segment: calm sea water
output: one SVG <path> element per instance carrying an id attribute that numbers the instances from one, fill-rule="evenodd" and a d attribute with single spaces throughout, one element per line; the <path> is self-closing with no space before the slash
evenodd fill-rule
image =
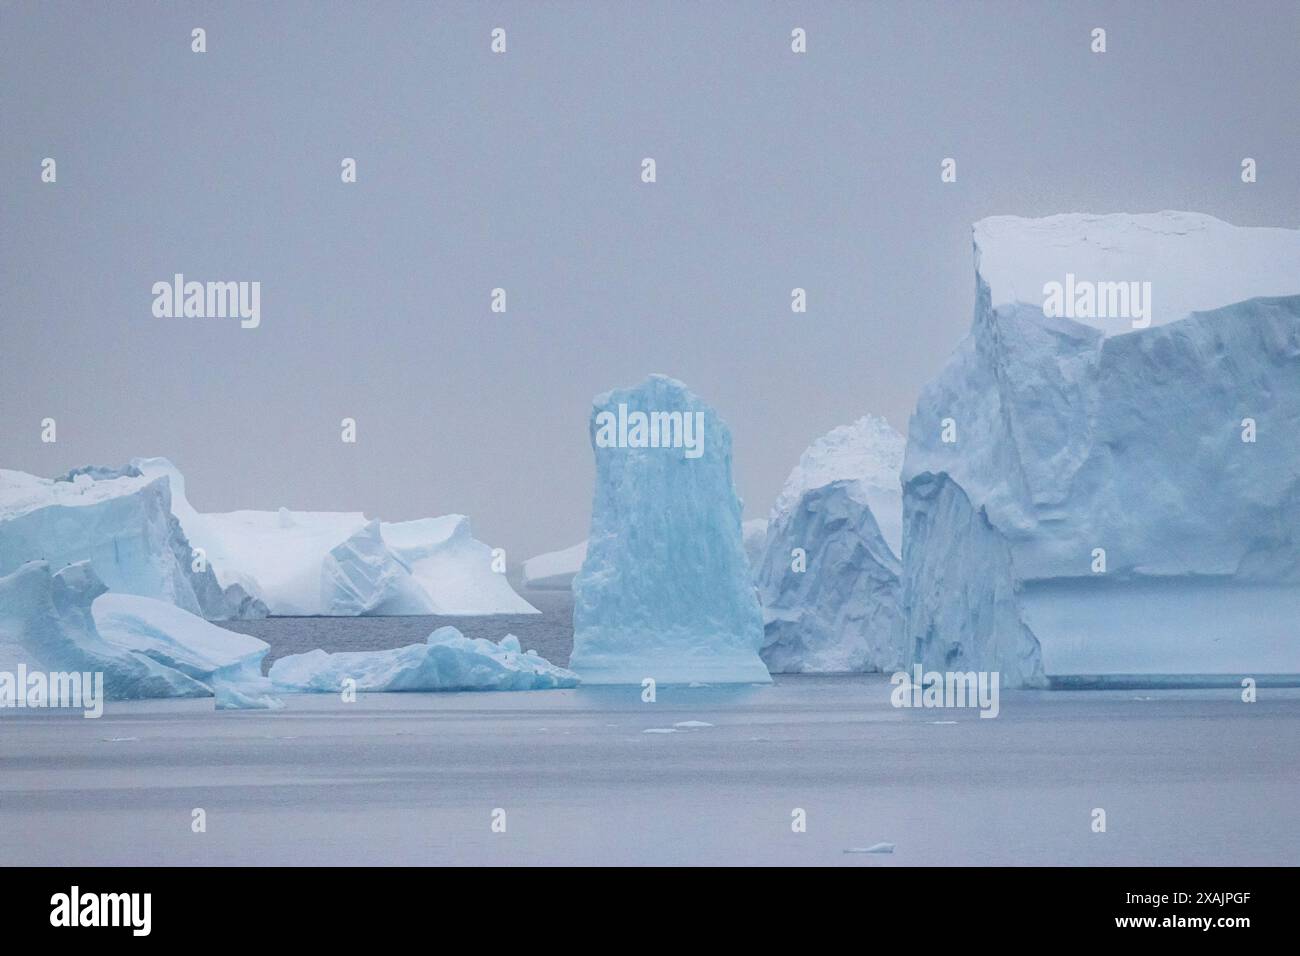
<path id="1" fill-rule="evenodd" d="M 261 620 L 219 622 L 222 627 L 259 638 L 271 645 L 263 664 L 266 669 L 278 658 L 319 648 L 329 652 L 381 650 L 423 642 L 432 631 L 444 625 L 455 626 L 467 637 L 498 641 L 507 634 L 515 634 L 525 650 L 533 649 L 549 661 L 560 666 L 567 666 L 572 648 L 572 596 L 570 591 L 531 591 L 521 591 L 525 599 L 543 613 L 534 615 L 497 615 L 470 617 L 432 616 L 376 617 L 273 617 Z"/>

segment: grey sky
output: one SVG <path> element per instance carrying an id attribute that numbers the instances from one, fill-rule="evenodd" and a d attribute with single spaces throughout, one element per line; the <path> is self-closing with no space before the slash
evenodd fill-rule
<path id="1" fill-rule="evenodd" d="M 875 411 L 904 431 L 916 395 L 968 328 L 974 298 L 969 225 L 983 215 L 1194 209 L 1240 224 L 1300 225 L 1300 4 L 670 3 L 62 4 L 0 4 L 0 465 L 48 475 L 79 465 L 166 454 L 186 473 L 196 507 L 358 510 L 391 520 L 457 511 L 471 515 L 477 535 L 521 559 L 586 537 L 593 471 L 586 426 L 592 395 L 660 371 L 682 379 L 730 423 L 745 517 L 764 516 L 800 451 L 828 428 Z M 180 271 L 195 280 L 260 280 L 262 327 L 243 331 L 235 320 L 153 318 L 151 285 Z M 342 417 L 358 419 L 358 444 L 339 442 Z M 358 159 L 359 183 L 340 183 L 342 157 Z M 792 287 L 808 289 L 809 313 L 790 313 Z M 790 53 L 790 29 L 808 30 L 808 54 Z M 1259 182 L 1240 183 L 1241 157 L 1258 160 Z M 40 443 L 40 420 L 57 418 L 58 444 Z M 508 54 L 488 51 L 494 26 L 508 30 Z M 939 162 L 957 158 L 958 183 L 940 184 Z M 1089 52 L 1090 29 L 1107 29 L 1108 53 Z M 44 156 L 58 160 L 58 184 L 39 182 Z M 190 28 L 206 28 L 208 53 L 190 52 Z M 657 159 L 658 183 L 640 183 L 640 160 Z M 508 313 L 488 310 L 495 286 L 508 289 Z"/>

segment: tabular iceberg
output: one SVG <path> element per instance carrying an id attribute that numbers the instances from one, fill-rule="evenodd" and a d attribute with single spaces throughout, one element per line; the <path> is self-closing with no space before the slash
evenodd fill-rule
<path id="1" fill-rule="evenodd" d="M 468 517 L 455 515 L 401 522 L 371 522 L 362 513 L 274 511 L 197 512 L 186 498 L 185 480 L 172 463 L 163 458 L 135 459 L 131 464 L 147 476 L 165 476 L 170 480 L 172 508 L 193 543 L 203 549 L 221 581 L 239 585 L 262 600 L 274 615 L 428 614 L 459 615 L 538 613 L 535 609 L 512 590 L 504 574 L 495 570 L 491 548 L 473 537 Z"/>
<path id="2" fill-rule="evenodd" d="M 1057 676 L 1300 673 L 1300 474 L 1300 230 L 1234 227 L 1204 215 L 1168 212 L 1148 215 L 1062 215 L 1034 221 L 995 216 L 974 226 L 977 284 L 974 326 L 938 378 L 924 390 L 912 419 L 905 463 L 904 629 L 915 658 L 933 667 L 1001 669 L 1007 684 L 1035 685 Z M 1079 296 L 1059 309 L 1060 290 Z"/>
<path id="3" fill-rule="evenodd" d="M 0 575 L 11 573 L 30 560 L 45 560 L 55 569 L 88 559 L 98 576 L 111 590 L 160 599 L 210 619 L 261 617 L 267 609 L 235 583 L 222 588 L 210 565 L 195 571 L 194 554 L 183 529 L 172 512 L 171 487 L 167 476 L 145 474 L 133 467 L 118 469 L 90 467 L 75 470 L 58 479 L 45 479 L 15 471 L 0 470 Z"/>
<path id="4" fill-rule="evenodd" d="M 677 381 L 657 374 L 636 388 L 616 390 L 595 398 L 589 433 L 596 460 L 596 483 L 587 556 L 574 582 L 574 649 L 569 666 L 587 683 L 639 683 L 649 677 L 660 683 L 771 681 L 758 652 L 763 640 L 762 616 L 741 540 L 741 506 L 731 482 L 731 433 L 716 413 Z"/>
<path id="5" fill-rule="evenodd" d="M 773 509 L 757 581 L 765 620 L 764 660 L 772 672 L 824 672 L 893 670 L 903 663 L 906 652 L 901 643 L 899 600 L 902 500 L 900 477 L 905 440 L 881 418 L 867 416 L 851 425 L 837 427 L 808 448 L 788 478 Z"/>
<path id="6" fill-rule="evenodd" d="M 442 627 L 430 634 L 425 643 L 381 651 L 328 653 L 322 650 L 280 658 L 271 666 L 270 677 L 276 689 L 286 693 L 339 693 L 348 679 L 355 681 L 354 689 L 360 692 L 534 690 L 575 687 L 579 682 L 576 674 L 549 663 L 531 650 L 523 652 L 515 635 L 506 635 L 499 643 L 465 637 L 454 627 Z"/>

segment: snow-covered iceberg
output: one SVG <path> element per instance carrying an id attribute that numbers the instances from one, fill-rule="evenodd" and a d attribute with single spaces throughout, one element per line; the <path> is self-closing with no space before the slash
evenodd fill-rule
<path id="1" fill-rule="evenodd" d="M 167 476 L 145 474 L 133 467 L 121 469 L 86 467 L 51 480 L 16 471 L 0 470 L 0 575 L 10 574 L 29 561 L 44 560 L 55 570 L 83 560 L 89 561 L 97 576 L 112 590 L 163 600 L 210 620 L 265 616 L 267 609 L 234 582 L 222 587 L 209 564 L 198 560 L 184 531 L 172 511 L 171 487 Z"/>
<path id="2" fill-rule="evenodd" d="M 0 671 L 14 673 L 21 664 L 29 672 L 87 672 L 104 674 L 104 695 L 108 700 L 215 696 L 217 707 L 273 707 L 279 704 L 268 696 L 269 684 L 260 672 L 260 662 L 268 647 L 264 642 L 219 628 L 169 603 L 131 595 L 109 594 L 88 561 L 77 562 L 53 573 L 48 562 L 35 561 L 0 579 Z"/>
<path id="3" fill-rule="evenodd" d="M 270 679 L 277 690 L 286 693 L 340 693 L 348 679 L 356 682 L 351 688 L 359 692 L 533 690 L 574 687 L 579 683 L 577 674 L 549 663 L 531 650 L 523 652 L 515 635 L 507 635 L 499 642 L 464 637 L 455 627 L 442 627 L 430 634 L 426 643 L 379 651 L 328 653 L 322 650 L 279 658 L 270 668 Z"/>
<path id="4" fill-rule="evenodd" d="M 526 560 L 523 564 L 523 580 L 526 588 L 550 590 L 567 590 L 571 588 L 573 580 L 585 560 L 588 542 L 584 541 L 559 551 L 545 553 Z"/>
<path id="5" fill-rule="evenodd" d="M 657 374 L 638 387 L 613 391 L 595 398 L 589 429 L 596 462 L 596 483 L 586 559 L 574 582 L 574 646 L 570 666 L 587 683 L 638 683 L 649 677 L 660 683 L 721 682 L 765 682 L 771 679 L 758 653 L 763 640 L 762 617 L 742 543 L 740 509 L 731 478 L 731 434 L 716 412 L 677 381 Z"/>
<path id="6" fill-rule="evenodd" d="M 911 421 L 905 465 L 904 630 L 916 658 L 939 669 L 1001 669 L 1005 684 L 1039 684 L 1053 676 L 1140 674 L 1170 675 L 1300 673 L 1300 401 L 1300 230 L 1234 227 L 1208 216 L 1170 212 L 1146 215 L 1064 215 L 1035 221 L 998 216 L 975 225 L 976 305 L 973 329 L 920 399 Z"/>
<path id="7" fill-rule="evenodd" d="M 239 585 L 262 600 L 274 615 L 422 614 L 461 615 L 538 613 L 512 589 L 505 576 L 494 567 L 492 549 L 473 537 L 468 517 L 455 515 L 401 522 L 372 522 L 359 512 L 250 511 L 200 513 L 190 505 L 183 476 L 168 459 L 135 459 L 131 464 L 145 475 L 169 478 L 172 509 L 194 545 L 202 548 L 222 583 Z"/>
<path id="8" fill-rule="evenodd" d="M 766 550 L 756 575 L 765 621 L 764 660 L 772 672 L 821 672 L 893 670 L 905 661 L 906 649 L 902 647 L 899 614 L 902 497 L 899 478 L 906 441 L 883 419 L 867 415 L 853 424 L 835 428 L 807 449 L 788 478 L 774 506 L 766 539 Z"/>

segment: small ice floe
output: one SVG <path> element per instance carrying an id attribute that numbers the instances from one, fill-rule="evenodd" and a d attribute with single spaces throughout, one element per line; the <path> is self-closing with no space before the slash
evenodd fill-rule
<path id="1" fill-rule="evenodd" d="M 673 727 L 680 728 L 704 728 L 713 727 L 714 725 L 710 723 L 696 720 L 688 720 L 675 723 Z"/>
<path id="2" fill-rule="evenodd" d="M 844 853 L 859 854 L 892 854 L 895 848 L 895 844 L 886 842 L 881 842 L 865 848 L 848 848 L 843 851 Z"/>
<path id="3" fill-rule="evenodd" d="M 141 738 L 133 736 L 128 737 L 116 737 L 100 738 L 104 742 L 124 742 L 137 741 Z"/>
<path id="4" fill-rule="evenodd" d="M 669 734 L 678 732 L 675 728 L 650 728 L 642 730 L 642 733 L 649 734 Z"/>
<path id="5" fill-rule="evenodd" d="M 953 720 L 937 720 L 933 721 L 927 722 L 934 725 L 954 725 L 958 723 L 957 721 Z"/>
<path id="6" fill-rule="evenodd" d="M 693 681 L 687 685 L 691 688 L 707 688 L 713 686 L 707 682 Z"/>

